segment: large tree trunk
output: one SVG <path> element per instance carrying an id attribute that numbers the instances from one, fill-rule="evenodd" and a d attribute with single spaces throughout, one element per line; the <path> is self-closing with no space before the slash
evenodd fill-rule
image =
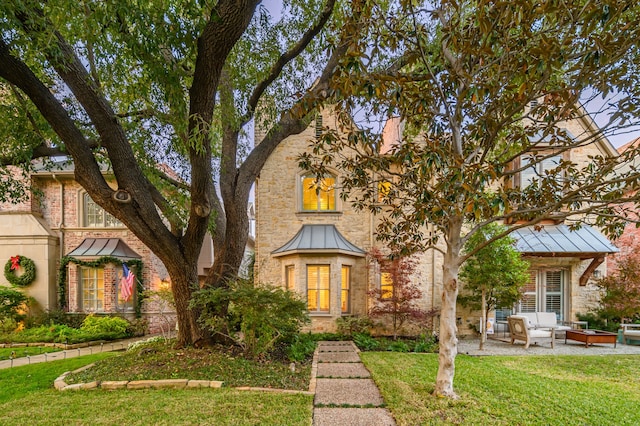
<path id="1" fill-rule="evenodd" d="M 458 291 L 458 274 L 460 266 L 460 261 L 462 218 L 452 218 L 447 237 L 447 250 L 444 256 L 443 273 L 443 284 L 439 344 L 439 365 L 434 393 L 437 396 L 457 398 L 453 388 L 453 383 L 455 371 L 455 358 L 457 354 L 457 319 L 456 310 Z"/>
<path id="2" fill-rule="evenodd" d="M 171 260 L 163 260 L 171 279 L 173 296 L 176 309 L 178 327 L 177 346 L 182 347 L 190 345 L 201 346 L 206 343 L 208 334 L 204 332 L 198 323 L 199 311 L 189 308 L 189 304 L 193 290 L 198 288 L 197 259 L 176 259 Z"/>

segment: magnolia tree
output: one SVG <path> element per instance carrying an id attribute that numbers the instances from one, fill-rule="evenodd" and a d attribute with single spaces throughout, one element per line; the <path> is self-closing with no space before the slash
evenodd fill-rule
<path id="1" fill-rule="evenodd" d="M 354 207 L 382 214 L 376 235 L 399 255 L 432 249 L 443 253 L 443 285 L 439 337 L 439 364 L 434 393 L 440 396 L 457 397 L 453 387 L 457 349 L 456 309 L 460 266 L 486 246 L 518 228 L 571 217 L 573 227 L 589 221 L 612 235 L 622 230 L 626 214 L 637 205 L 637 197 L 624 191 L 636 186 L 640 176 L 633 168 L 622 170 L 618 165 L 638 155 L 635 147 L 622 156 L 595 150 L 585 166 L 570 162 L 568 153 L 608 144 L 602 139 L 610 127 L 597 130 L 581 106 L 617 91 L 618 97 L 602 106 L 612 110 L 610 124 L 620 131 L 628 124 L 637 124 L 640 99 L 638 40 L 640 30 L 638 5 L 634 1 L 570 2 L 561 4 L 532 2 L 437 1 L 420 3 L 405 2 L 389 10 L 377 9 L 371 20 L 379 19 L 373 41 L 359 44 L 359 55 L 352 54 L 341 69 L 342 79 L 334 83 L 334 93 L 344 96 L 333 99 L 344 126 L 337 132 L 326 132 L 321 143 L 299 159 L 302 166 L 321 174 L 327 165 L 342 170 L 343 195 L 349 194 Z M 371 113 L 402 118 L 401 142 L 389 144 L 370 129 L 355 126 L 349 117 L 361 106 Z M 470 250 L 462 251 L 466 243 L 493 221 L 514 224 Z M 583 123 L 581 132 L 566 131 L 569 123 Z"/>
<path id="2" fill-rule="evenodd" d="M 476 252 L 473 256 L 467 259 L 460 269 L 460 278 L 464 285 L 460 298 L 462 304 L 481 311 L 481 320 L 482 328 L 479 349 L 483 350 L 487 335 L 487 319 L 490 312 L 498 307 L 511 307 L 522 298 L 521 288 L 529 281 L 528 269 L 530 264 L 522 259 L 515 246 L 516 240 L 510 236 L 505 236 L 486 245 L 483 244 L 495 235 L 504 233 L 505 227 L 496 223 L 490 223 L 470 237 L 465 244 L 464 252 Z M 484 245 L 482 249 L 476 250 L 479 245 Z"/>
<path id="3" fill-rule="evenodd" d="M 32 160 L 64 155 L 73 159 L 76 178 L 95 202 L 122 222 L 163 261 L 171 278 L 179 328 L 179 345 L 205 343 L 209 338 L 197 322 L 198 311 L 187 306 L 198 281 L 197 260 L 206 231 L 213 232 L 215 259 L 204 286 L 224 286 L 240 267 L 248 236 L 247 205 L 251 187 L 269 155 L 285 137 L 303 131 L 319 102 L 330 93 L 328 84 L 341 60 L 350 50 L 367 18 L 366 8 L 357 1 L 339 7 L 334 0 L 286 2 L 274 19 L 258 0 L 108 2 L 90 1 L 81 3 L 64 0 L 22 2 L 9 0 L 0 4 L 0 115 L 2 119 L 0 158 L 0 200 L 21 198 L 28 193 L 7 165 L 19 165 L 27 172 Z M 246 136 L 253 123 L 265 130 L 253 150 Z M 100 168 L 106 163 L 118 183 L 115 189 L 108 184 Z"/>

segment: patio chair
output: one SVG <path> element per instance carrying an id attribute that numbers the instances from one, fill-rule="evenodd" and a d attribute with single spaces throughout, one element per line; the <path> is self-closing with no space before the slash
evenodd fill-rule
<path id="1" fill-rule="evenodd" d="M 527 349 L 533 339 L 542 338 L 551 338 L 551 347 L 554 348 L 555 342 L 555 328 L 551 327 L 543 329 L 528 328 L 529 322 L 527 316 L 522 316 L 512 315 L 507 318 L 510 332 L 511 344 L 514 344 L 515 340 L 520 340 L 525 342 L 525 349 Z"/>

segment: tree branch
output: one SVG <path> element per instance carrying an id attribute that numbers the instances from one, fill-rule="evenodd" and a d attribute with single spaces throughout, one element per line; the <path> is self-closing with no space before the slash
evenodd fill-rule
<path id="1" fill-rule="evenodd" d="M 285 65 L 298 56 L 324 27 L 333 13 L 335 0 L 328 0 L 323 9 L 316 24 L 307 30 L 296 44 L 288 51 L 281 55 L 271 68 L 267 77 L 256 86 L 249 99 L 248 104 L 248 110 L 241 122 L 247 122 L 253 114 L 265 90 L 281 73 Z"/>

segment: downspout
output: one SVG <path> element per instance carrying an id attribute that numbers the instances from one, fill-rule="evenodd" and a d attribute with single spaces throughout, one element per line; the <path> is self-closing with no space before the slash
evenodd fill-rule
<path id="1" fill-rule="evenodd" d="M 64 196 L 65 194 L 63 181 L 59 180 L 55 174 L 51 175 L 56 183 L 57 182 L 60 186 L 59 196 L 60 198 L 60 221 L 58 227 L 58 232 L 60 244 L 59 257 L 60 263 L 64 255 L 65 241 L 65 209 Z"/>

